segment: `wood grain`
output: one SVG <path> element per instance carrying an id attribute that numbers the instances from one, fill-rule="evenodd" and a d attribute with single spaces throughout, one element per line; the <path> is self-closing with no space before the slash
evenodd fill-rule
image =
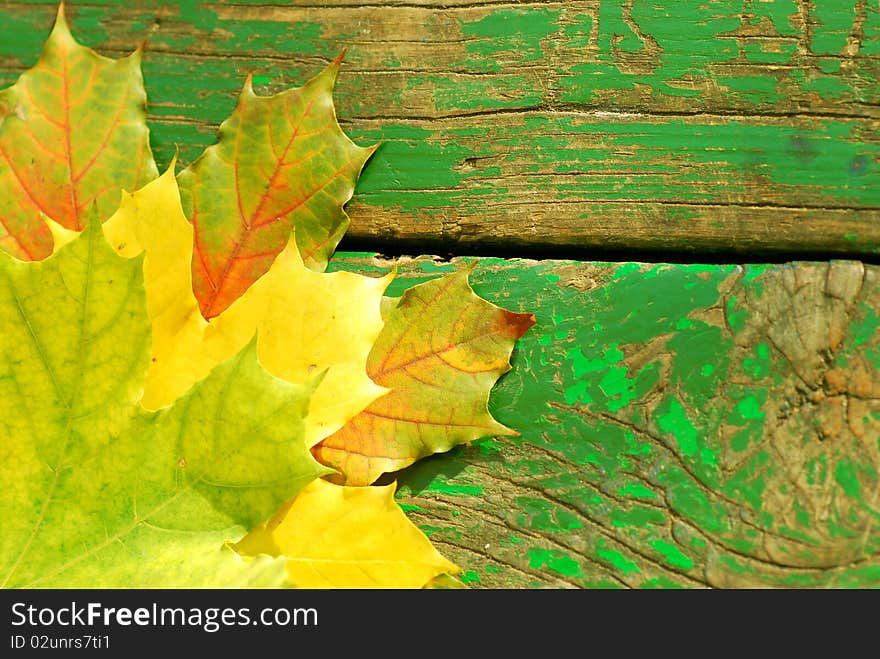
<path id="1" fill-rule="evenodd" d="M 880 585 L 880 530 L 876 523 L 880 489 L 880 268 L 855 261 L 769 265 L 687 265 L 479 259 L 471 280 L 477 293 L 514 311 L 533 311 L 538 323 L 518 342 L 511 370 L 494 389 L 489 407 L 498 420 L 521 432 L 520 437 L 487 439 L 419 462 L 396 475 L 400 501 L 441 550 L 466 570 L 462 578 L 473 587 L 689 587 L 875 587 Z M 390 294 L 416 282 L 468 265 L 473 259 L 408 259 L 391 261 L 351 256 L 338 260 L 333 267 L 375 273 L 397 265 L 400 274 Z"/>
<path id="2" fill-rule="evenodd" d="M 217 125 L 230 113 L 246 74 L 253 73 L 257 90 L 266 93 L 304 82 L 344 48 L 348 51 L 336 94 L 339 119 L 360 144 L 382 142 L 355 191 L 348 245 L 430 246 L 434 252 L 524 254 L 548 251 L 587 257 L 610 250 L 633 255 L 673 253 L 744 259 L 845 255 L 874 259 L 880 248 L 880 6 L 864 0 L 717 0 L 668 3 L 626 2 L 336 2 L 278 5 L 256 2 L 111 2 L 69 3 L 68 13 L 77 36 L 103 53 L 118 56 L 145 39 L 144 66 L 153 142 L 162 166 L 179 146 L 183 165 L 213 141 Z M 10 82 L 36 59 L 55 10 L 50 3 L 6 2 L 0 14 L 0 84 Z"/>
<path id="3" fill-rule="evenodd" d="M 183 166 L 210 144 L 249 72 L 264 93 L 301 83 L 347 47 L 336 96 L 339 119 L 361 145 L 382 141 L 350 204 L 353 237 L 372 252 L 461 253 L 491 249 L 512 256 L 550 249 L 591 258 L 603 249 L 625 254 L 624 263 L 479 258 L 472 280 L 478 294 L 513 311 L 532 312 L 539 320 L 514 351 L 513 368 L 494 389 L 489 405 L 497 420 L 520 431 L 520 438 L 484 439 L 394 475 L 407 512 L 464 571 L 462 578 L 471 587 L 880 587 L 880 532 L 876 523 L 880 488 L 880 269 L 856 260 L 828 262 L 830 254 L 876 260 L 880 241 L 880 5 L 862 0 L 717 0 L 507 3 L 479 0 L 290 3 L 114 2 L 67 3 L 77 38 L 115 57 L 146 39 L 144 62 L 153 146 L 163 167 L 179 146 Z M 34 64 L 55 13 L 54 3 L 10 1 L 0 6 L 0 86 Z M 473 261 L 347 255 L 333 259 L 332 268 L 374 273 L 400 268 L 390 294 Z M 812 262 L 736 265 L 741 261 L 808 253 L 822 257 Z M 693 264 L 634 263 L 648 255 L 687 254 Z M 700 263 L 710 253 L 730 260 L 717 266 Z"/>

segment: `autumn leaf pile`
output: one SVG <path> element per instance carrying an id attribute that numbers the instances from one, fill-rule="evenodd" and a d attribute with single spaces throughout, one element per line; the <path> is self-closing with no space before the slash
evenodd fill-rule
<path id="1" fill-rule="evenodd" d="M 378 278 L 324 270 L 349 221 L 343 209 L 371 152 L 348 139 L 336 121 L 331 95 L 340 60 L 300 87 L 262 98 L 246 82 L 236 109 L 220 128 L 218 141 L 178 174 L 174 162 L 160 177 L 150 147 L 139 52 L 111 61 L 74 41 L 61 9 L 38 63 L 0 94 L 0 579 L 4 587 L 422 587 L 459 569 L 441 555 L 394 502 L 394 485 L 374 485 L 381 475 L 479 437 L 513 433 L 494 419 L 486 408 L 490 389 L 509 367 L 509 354 L 534 317 L 502 310 L 473 294 L 464 271 L 412 287 L 397 300 L 383 295 L 394 273 Z"/>

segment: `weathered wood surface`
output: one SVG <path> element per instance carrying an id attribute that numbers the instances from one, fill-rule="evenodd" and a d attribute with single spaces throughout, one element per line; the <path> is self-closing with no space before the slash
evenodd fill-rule
<path id="1" fill-rule="evenodd" d="M 425 460 L 398 474 L 400 500 L 437 546 L 465 569 L 464 580 L 474 587 L 880 587 L 880 268 L 853 261 L 775 265 L 654 265 L 481 259 L 471 282 L 484 297 L 513 310 L 535 312 L 538 324 L 517 344 L 512 369 L 495 387 L 489 405 L 496 418 L 522 433 L 518 438 L 493 439 Z M 393 291 L 465 264 L 461 261 L 435 262 L 424 258 L 396 263 L 402 269 Z M 391 262 L 351 257 L 337 261 L 335 267 L 385 273 Z"/>
<path id="2" fill-rule="evenodd" d="M 68 15 L 78 38 L 108 55 L 121 56 L 138 39 L 149 38 L 144 60 L 153 144 L 163 167 L 179 145 L 184 164 L 212 142 L 248 71 L 265 91 L 302 82 L 344 47 L 350 48 L 337 93 L 340 119 L 361 144 L 382 138 L 383 146 L 367 166 L 351 206 L 353 235 L 424 254 L 438 248 L 462 252 L 493 242 L 511 250 L 553 245 L 620 247 L 636 257 L 639 248 L 682 251 L 712 249 L 755 255 L 799 249 L 874 257 L 880 248 L 879 7 L 867 2 L 729 0 L 666 3 L 624 2 L 521 3 L 419 2 L 293 4 L 112 2 L 68 3 Z M 465 569 L 463 580 L 473 587 L 880 586 L 880 267 L 849 261 L 756 265 L 663 265 L 481 259 L 472 279 L 479 294 L 507 308 L 535 313 L 538 321 L 514 351 L 514 369 L 496 386 L 489 404 L 497 419 L 522 433 L 515 439 L 491 439 L 424 461 L 398 475 L 400 500 L 438 546 Z M 34 62 L 54 16 L 54 3 L 5 2 L 0 7 L 0 86 Z M 401 273 L 391 292 L 464 263 L 421 259 L 396 261 Z M 332 267 L 382 273 L 394 263 L 351 254 L 336 258 Z"/>
<path id="3" fill-rule="evenodd" d="M 183 164 L 215 140 L 215 128 L 232 109 L 246 74 L 253 73 L 257 91 L 269 92 L 303 82 L 342 50 L 349 49 L 337 89 L 338 117 L 359 143 L 383 142 L 360 182 L 350 210 L 353 220 L 349 239 L 462 253 L 494 247 L 512 255 L 553 247 L 591 256 L 607 248 L 634 255 L 663 253 L 728 254 L 733 261 L 798 254 L 876 257 L 880 244 L 880 4 L 864 0 L 733 0 L 513 2 L 438 1 L 328 2 L 160 2 L 68 2 L 68 15 L 80 40 L 114 57 L 146 40 L 144 65 L 154 146 L 162 166 L 179 145 Z M 5 85 L 34 62 L 54 17 L 55 4 L 6 0 L 0 10 L 0 85 Z"/>

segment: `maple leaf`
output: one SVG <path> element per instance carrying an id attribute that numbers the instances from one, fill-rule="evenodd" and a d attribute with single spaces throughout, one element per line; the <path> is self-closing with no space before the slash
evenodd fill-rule
<path id="1" fill-rule="evenodd" d="M 476 295 L 468 283 L 468 270 L 460 271 L 407 289 L 397 305 L 388 310 L 385 325 L 370 353 L 367 363 L 367 373 L 376 383 L 389 389 L 389 393 L 377 399 L 338 431 L 315 446 L 313 452 L 317 459 L 341 472 L 346 483 L 352 485 L 370 485 L 383 473 L 401 469 L 421 458 L 488 435 L 516 435 L 514 431 L 497 422 L 489 413 L 487 405 L 490 392 L 498 378 L 510 369 L 509 358 L 515 343 L 535 322 L 533 314 L 511 312 L 490 303 Z"/>
<path id="2" fill-rule="evenodd" d="M 336 122 L 331 95 L 339 59 L 301 88 L 270 97 L 256 98 L 248 82 L 235 111 L 221 127 L 219 142 L 176 178 L 174 161 L 164 175 L 138 190 L 130 178 L 107 176 L 91 199 L 97 218 L 79 237 L 86 217 L 39 211 L 25 233 L 56 253 L 42 264 L 24 264 L 6 256 L 1 268 L 0 329 L 19 324 L 0 341 L 0 440 L 4 469 L 23 463 L 23 486 L 0 497 L 0 513 L 14 511 L 12 531 L 0 541 L 0 573 L 6 585 L 112 585 L 127 577 L 127 585 L 281 584 L 284 569 L 294 584 L 358 586 L 448 584 L 440 575 L 457 571 L 393 503 L 393 486 L 358 490 L 314 480 L 332 471 L 312 456 L 343 469 L 347 484 L 371 484 L 377 475 L 483 435 L 513 433 L 490 416 L 485 402 L 496 379 L 507 370 L 514 341 L 535 321 L 531 315 L 510 313 L 475 296 L 462 273 L 410 289 L 400 302 L 381 297 L 391 279 L 321 271 L 349 222 L 343 208 L 372 149 L 354 146 Z M 12 107 L 17 95 L 0 96 L 0 139 L 19 124 L 38 141 L 53 132 Z M 128 148 L 111 129 L 90 165 L 98 180 L 120 149 Z M 141 112 L 118 122 L 120 134 L 133 134 L 142 126 L 146 177 L 156 178 Z M 64 63 L 78 56 L 116 65 L 75 44 L 60 13 L 55 32 L 66 38 Z M 245 562 L 225 545 L 272 514 L 276 514 L 235 547 L 252 556 Z M 94 227 L 118 206 L 102 229 L 123 259 L 115 258 Z M 337 541 L 320 545 L 315 537 L 321 528 Z M 129 86 L 143 92 L 137 65 Z M 79 180 L 71 179 L 68 200 L 77 198 Z M 103 106 L 86 97 L 81 113 Z M 114 205 L 99 196 L 117 190 Z M 311 482 L 278 511 L 277 506 Z M 34 144 L 13 144 L 17 152 Z"/>
<path id="3" fill-rule="evenodd" d="M 26 263 L 0 253 L 0 468 L 5 487 L 0 490 L 0 583 L 6 586 L 143 587 L 225 585 L 280 585 L 285 577 L 280 563 L 264 559 L 247 563 L 223 544 L 240 538 L 299 489 L 329 470 L 313 460 L 303 441 L 304 421 L 313 385 L 293 385 L 267 374 L 258 364 L 253 344 L 213 371 L 170 408 L 148 413 L 137 405 L 150 354 L 150 324 L 147 315 L 141 259 L 121 259 L 104 240 L 96 220 L 76 240 L 45 261 Z"/>
<path id="4" fill-rule="evenodd" d="M 12 86 L 0 92 L 0 248 L 22 259 L 43 259 L 52 252 L 52 237 L 41 217 L 46 215 L 68 229 L 82 230 L 85 210 L 96 206 L 99 219 L 106 219 L 117 209 L 120 188 L 134 189 L 157 175 L 145 119 L 146 96 L 140 68 L 141 50 L 135 50 L 130 56 L 117 60 L 108 59 L 77 43 L 67 27 L 62 4 L 39 61 Z"/>
<path id="5" fill-rule="evenodd" d="M 305 265 L 322 271 L 350 222 L 342 207 L 351 198 L 357 176 L 376 147 L 358 147 L 343 132 L 336 119 L 331 95 L 342 55 L 304 85 L 267 97 L 255 96 L 249 76 L 233 113 L 219 128 L 219 140 L 178 176 L 185 210 L 195 229 L 195 250 L 192 261 L 193 285 L 203 315 L 209 319 L 219 314 L 265 272 L 287 243 L 292 227 Z"/>
<path id="6" fill-rule="evenodd" d="M 118 212 L 103 225 L 111 243 L 126 257 L 145 253 L 144 272 L 148 308 L 153 325 L 153 347 L 142 403 L 150 410 L 171 404 L 222 361 L 236 354 L 258 332 L 258 354 L 262 365 L 271 373 L 292 383 L 305 383 L 320 371 L 326 374 L 313 396 L 305 433 L 309 447 L 343 426 L 349 419 L 386 391 L 366 375 L 366 359 L 383 325 L 380 308 L 383 294 L 393 275 L 377 278 L 343 272 L 319 273 L 306 269 L 292 240 L 272 264 L 271 269 L 220 315 L 208 321 L 202 318 L 190 284 L 190 261 L 193 251 L 193 230 L 182 211 L 172 164 L 164 175 L 132 194 L 125 193 Z"/>
<path id="7" fill-rule="evenodd" d="M 303 588 L 421 588 L 440 575 L 458 573 L 459 568 L 440 555 L 427 538 L 406 516 L 394 500 L 395 486 L 351 487 L 335 485 L 318 478 L 303 489 L 269 520 L 252 531 L 233 547 L 247 556 L 267 555 L 285 557 L 290 583 Z"/>

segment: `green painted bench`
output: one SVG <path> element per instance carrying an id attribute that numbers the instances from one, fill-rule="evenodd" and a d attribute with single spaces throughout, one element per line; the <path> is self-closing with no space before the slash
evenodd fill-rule
<path id="1" fill-rule="evenodd" d="M 472 282 L 479 294 L 512 310 L 534 312 L 538 321 L 514 352 L 514 368 L 494 389 L 489 408 L 518 438 L 487 438 L 397 473 L 400 502 L 443 552 L 465 569 L 461 579 L 471 587 L 880 587 L 880 176 L 880 4 L 863 0 L 640 0 L 501 3 L 466 0 L 299 3 L 98 1 L 68 4 L 67 15 L 81 42 L 118 57 L 142 40 L 152 142 L 160 168 L 168 164 L 177 148 L 184 165 L 215 140 L 217 124 L 230 113 L 247 72 L 259 94 L 299 84 L 347 48 L 335 96 L 342 126 L 360 145 L 381 141 L 348 207 L 353 225 L 331 267 L 376 273 L 396 264 L 401 274 L 392 291 L 476 261 Z M 10 0 L 0 7 L 0 88 L 34 63 L 54 18 L 54 5 Z"/>

